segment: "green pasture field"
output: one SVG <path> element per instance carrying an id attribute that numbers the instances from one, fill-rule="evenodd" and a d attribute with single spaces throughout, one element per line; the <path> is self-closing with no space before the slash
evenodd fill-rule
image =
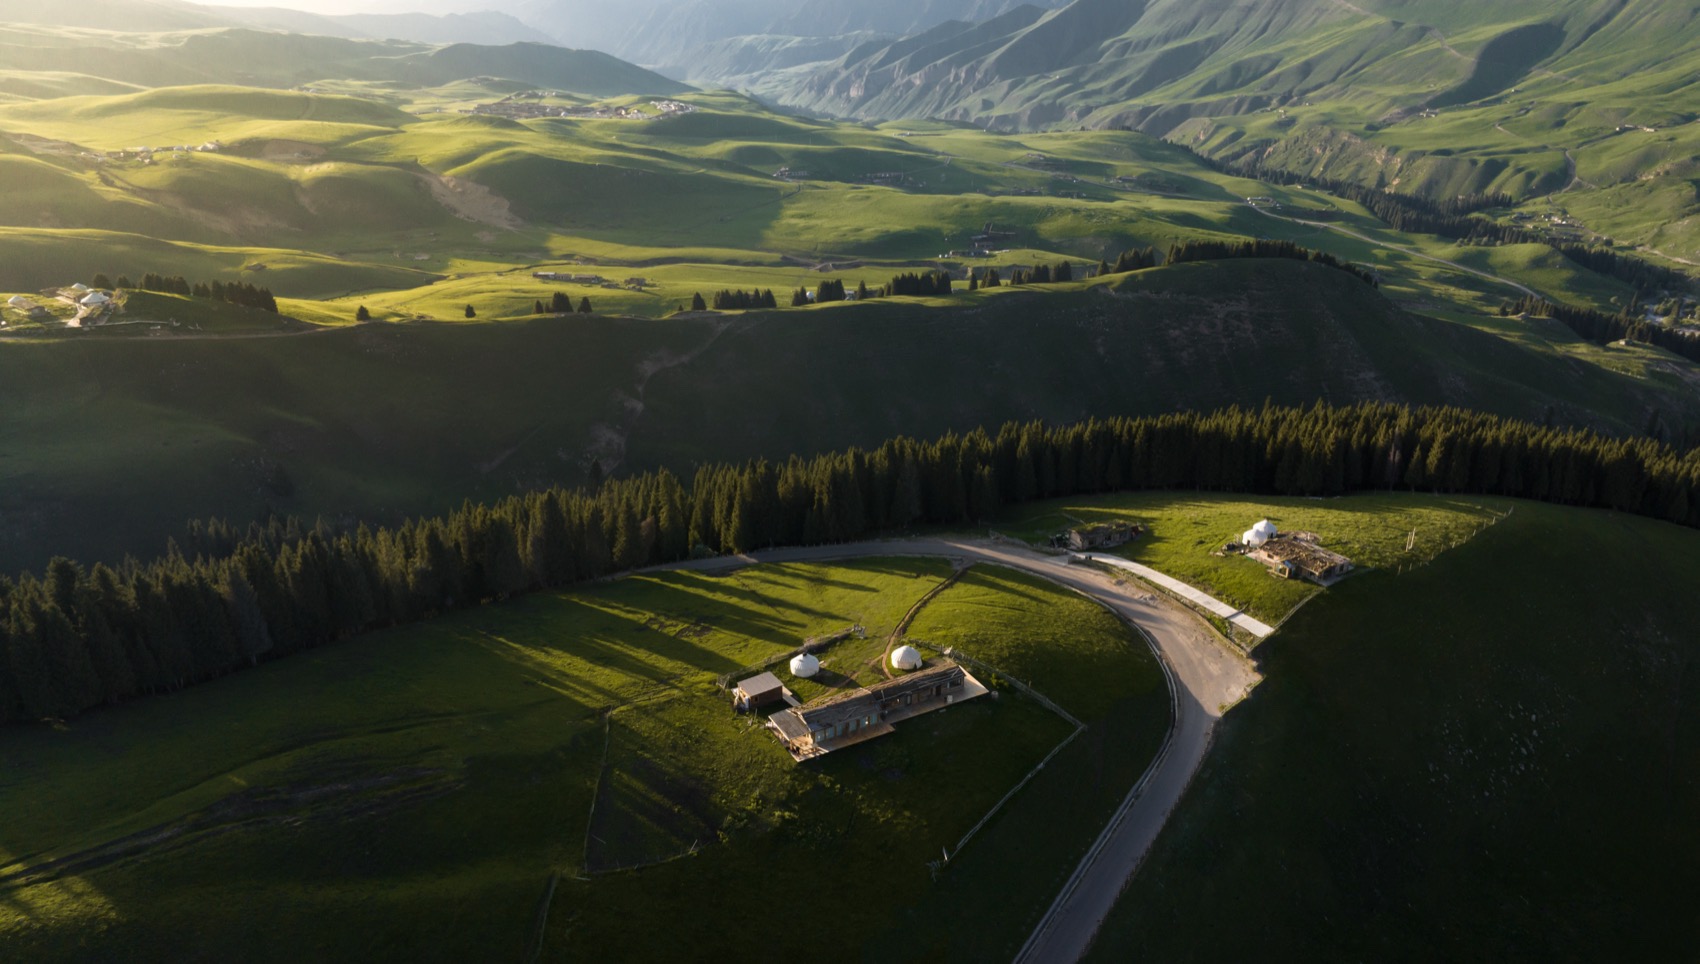
<path id="1" fill-rule="evenodd" d="M 1314 531 L 1323 546 L 1351 558 L 1357 569 L 1401 572 L 1424 566 L 1498 522 L 1513 503 L 1502 499 L 1405 493 L 1366 493 L 1323 499 L 1208 493 L 1144 492 L 1044 501 L 1014 508 L 994 525 L 1002 533 L 1043 546 L 1052 535 L 1082 523 L 1122 520 L 1140 523 L 1147 531 L 1136 540 L 1110 552 L 1146 564 L 1274 625 L 1324 589 L 1312 583 L 1273 577 L 1262 564 L 1238 555 L 1219 554 L 1224 544 L 1235 541 L 1257 521 L 1267 518 L 1285 532 Z M 1362 572 L 1349 576 L 1347 581 L 1367 578 Z"/>
<path id="2" fill-rule="evenodd" d="M 634 266 L 670 270 L 678 282 L 647 298 L 608 292 L 606 310 L 653 317 L 745 265 L 924 264 L 970 241 L 988 223 L 1016 233 L 994 264 L 1112 260 L 1122 249 L 1202 238 L 1264 236 L 1292 239 L 1380 269 L 1389 294 L 1419 310 L 1491 312 L 1512 290 L 1401 251 L 1412 246 L 1572 299 L 1603 306 L 1627 295 L 1623 286 L 1549 257 L 1485 254 L 1393 232 L 1356 206 L 1319 194 L 1217 173 L 1175 146 L 1127 131 L 1093 131 L 992 135 L 980 130 L 900 124 L 875 127 L 788 117 L 731 94 L 684 94 L 703 109 L 693 114 L 643 122 L 406 113 L 392 106 L 397 94 L 358 84 L 341 94 L 197 86 L 0 105 L 0 128 L 24 132 L 0 159 L 7 181 L 30 185 L 31 203 L 0 211 L 0 252 L 19 246 L 0 272 L 0 286 L 28 289 L 97 270 L 236 278 L 249 263 L 267 263 L 269 284 L 280 296 L 332 304 L 296 307 L 300 317 L 329 325 L 355 304 L 379 300 L 394 317 L 446 317 L 468 302 L 494 317 L 513 317 L 529 289 L 506 292 L 508 273 L 571 257 L 604 274 Z M 1343 227 L 1383 240 L 1382 245 L 1268 218 L 1242 202 L 1252 194 L 1275 197 L 1284 212 L 1331 211 Z M 95 161 L 82 151 L 196 145 L 213 141 L 217 152 Z M 443 277 L 490 294 L 453 305 L 431 283 Z M 855 183 L 885 170 L 910 176 L 901 188 Z M 460 200 L 441 200 L 429 183 L 444 176 L 460 186 Z M 771 177 L 783 165 L 809 175 L 790 182 Z M 58 231 L 59 246 L 43 246 L 43 229 Z M 67 232 L 110 231 L 126 237 L 79 235 Z"/>
<path id="3" fill-rule="evenodd" d="M 1695 810 L 1700 716 L 1691 674 L 1695 637 L 1690 595 L 1672 589 L 1696 579 L 1697 533 L 1645 519 L 1519 502 L 1511 516 L 1429 566 L 1398 576 L 1386 570 L 1347 580 L 1301 610 L 1257 653 L 1266 679 L 1221 725 L 1214 750 L 1101 935 L 1090 959 L 1284 960 L 1422 958 L 1605 959 L 1631 952 L 1642 959 L 1679 959 L 1692 949 L 1690 896 L 1699 887 L 1700 839 L 1687 815 Z"/>
<path id="4" fill-rule="evenodd" d="M 704 953 L 733 953 L 740 934 L 773 921 L 772 888 L 799 894 L 826 874 L 848 898 L 838 916 L 860 939 L 814 949 L 828 959 L 856 959 L 864 940 L 967 960 L 1011 952 L 1155 749 L 1168 725 L 1168 691 L 1145 643 L 1105 611 L 1063 589 L 1000 570 L 972 570 L 915 623 L 933 644 L 949 641 L 1035 685 L 1089 724 L 947 867 L 928 867 L 1074 727 L 991 677 L 995 695 L 909 721 L 894 734 L 799 767 L 763 729 L 734 713 L 712 680 L 857 622 L 878 638 L 950 571 L 944 561 L 904 559 L 750 567 L 721 574 L 654 573 L 468 612 L 339 644 L 187 691 L 90 714 L 72 723 L 0 733 L 3 772 L 30 777 L 0 784 L 7 820 L 0 837 L 0 942 L 31 960 L 77 959 L 117 947 L 137 961 L 211 957 L 342 960 L 662 956 L 685 945 Z M 953 922 L 995 906 L 994 923 L 964 933 Z"/>

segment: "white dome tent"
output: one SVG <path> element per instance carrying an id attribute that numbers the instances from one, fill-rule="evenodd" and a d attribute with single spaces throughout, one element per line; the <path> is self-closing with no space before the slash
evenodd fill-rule
<path id="1" fill-rule="evenodd" d="M 1267 519 L 1260 521 L 1242 535 L 1242 543 L 1251 548 L 1258 548 L 1278 535 L 1277 527 Z"/>
<path id="2" fill-rule="evenodd" d="M 893 650 L 890 659 L 892 668 L 906 671 L 919 669 L 924 664 L 921 655 L 914 647 L 907 645 L 902 645 Z"/>
<path id="3" fill-rule="evenodd" d="M 820 668 L 819 659 L 812 654 L 804 653 L 792 658 L 789 665 L 790 671 L 793 676 L 800 678 L 810 678 L 816 675 Z"/>

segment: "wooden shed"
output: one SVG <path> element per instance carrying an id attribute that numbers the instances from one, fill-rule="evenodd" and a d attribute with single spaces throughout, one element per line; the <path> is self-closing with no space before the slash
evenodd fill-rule
<path id="1" fill-rule="evenodd" d="M 771 672 L 765 672 L 739 682 L 732 691 L 734 704 L 738 709 L 746 711 L 757 709 L 774 703 L 783 702 L 786 691 L 780 680 Z"/>

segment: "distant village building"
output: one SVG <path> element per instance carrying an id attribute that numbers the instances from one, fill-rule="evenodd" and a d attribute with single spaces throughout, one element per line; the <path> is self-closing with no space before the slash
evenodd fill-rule
<path id="1" fill-rule="evenodd" d="M 1135 538 L 1144 530 L 1140 524 L 1120 521 L 1093 524 L 1070 529 L 1065 533 L 1066 544 L 1069 549 L 1076 551 L 1083 551 L 1121 546 Z"/>
<path id="2" fill-rule="evenodd" d="M 585 284 L 601 284 L 605 280 L 602 276 L 594 274 L 553 272 L 534 272 L 532 276 L 535 280 L 571 282 Z"/>
<path id="3" fill-rule="evenodd" d="M 25 310 L 35 305 L 27 298 L 21 295 L 14 295 L 7 302 L 8 306 L 16 309 Z"/>
<path id="4" fill-rule="evenodd" d="M 895 724 L 918 715 L 986 694 L 989 690 L 958 664 L 950 661 L 860 690 L 774 713 L 766 724 L 798 763 L 893 732 Z"/>

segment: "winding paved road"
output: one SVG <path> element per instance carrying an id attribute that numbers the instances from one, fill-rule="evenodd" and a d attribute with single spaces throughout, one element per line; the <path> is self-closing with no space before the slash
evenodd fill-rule
<path id="1" fill-rule="evenodd" d="M 1172 730 L 1155 760 L 1124 800 L 1017 957 L 1017 962 L 1074 962 L 1081 957 L 1180 798 L 1209 747 L 1217 720 L 1261 679 L 1252 666 L 1229 647 L 1200 618 L 1185 607 L 1135 581 L 1007 543 L 978 540 L 914 539 L 783 549 L 675 564 L 661 568 L 711 570 L 746 564 L 814 561 L 877 556 L 936 556 L 999 565 L 1034 574 L 1099 601 L 1141 630 L 1153 646 L 1170 682 L 1173 713 Z"/>

